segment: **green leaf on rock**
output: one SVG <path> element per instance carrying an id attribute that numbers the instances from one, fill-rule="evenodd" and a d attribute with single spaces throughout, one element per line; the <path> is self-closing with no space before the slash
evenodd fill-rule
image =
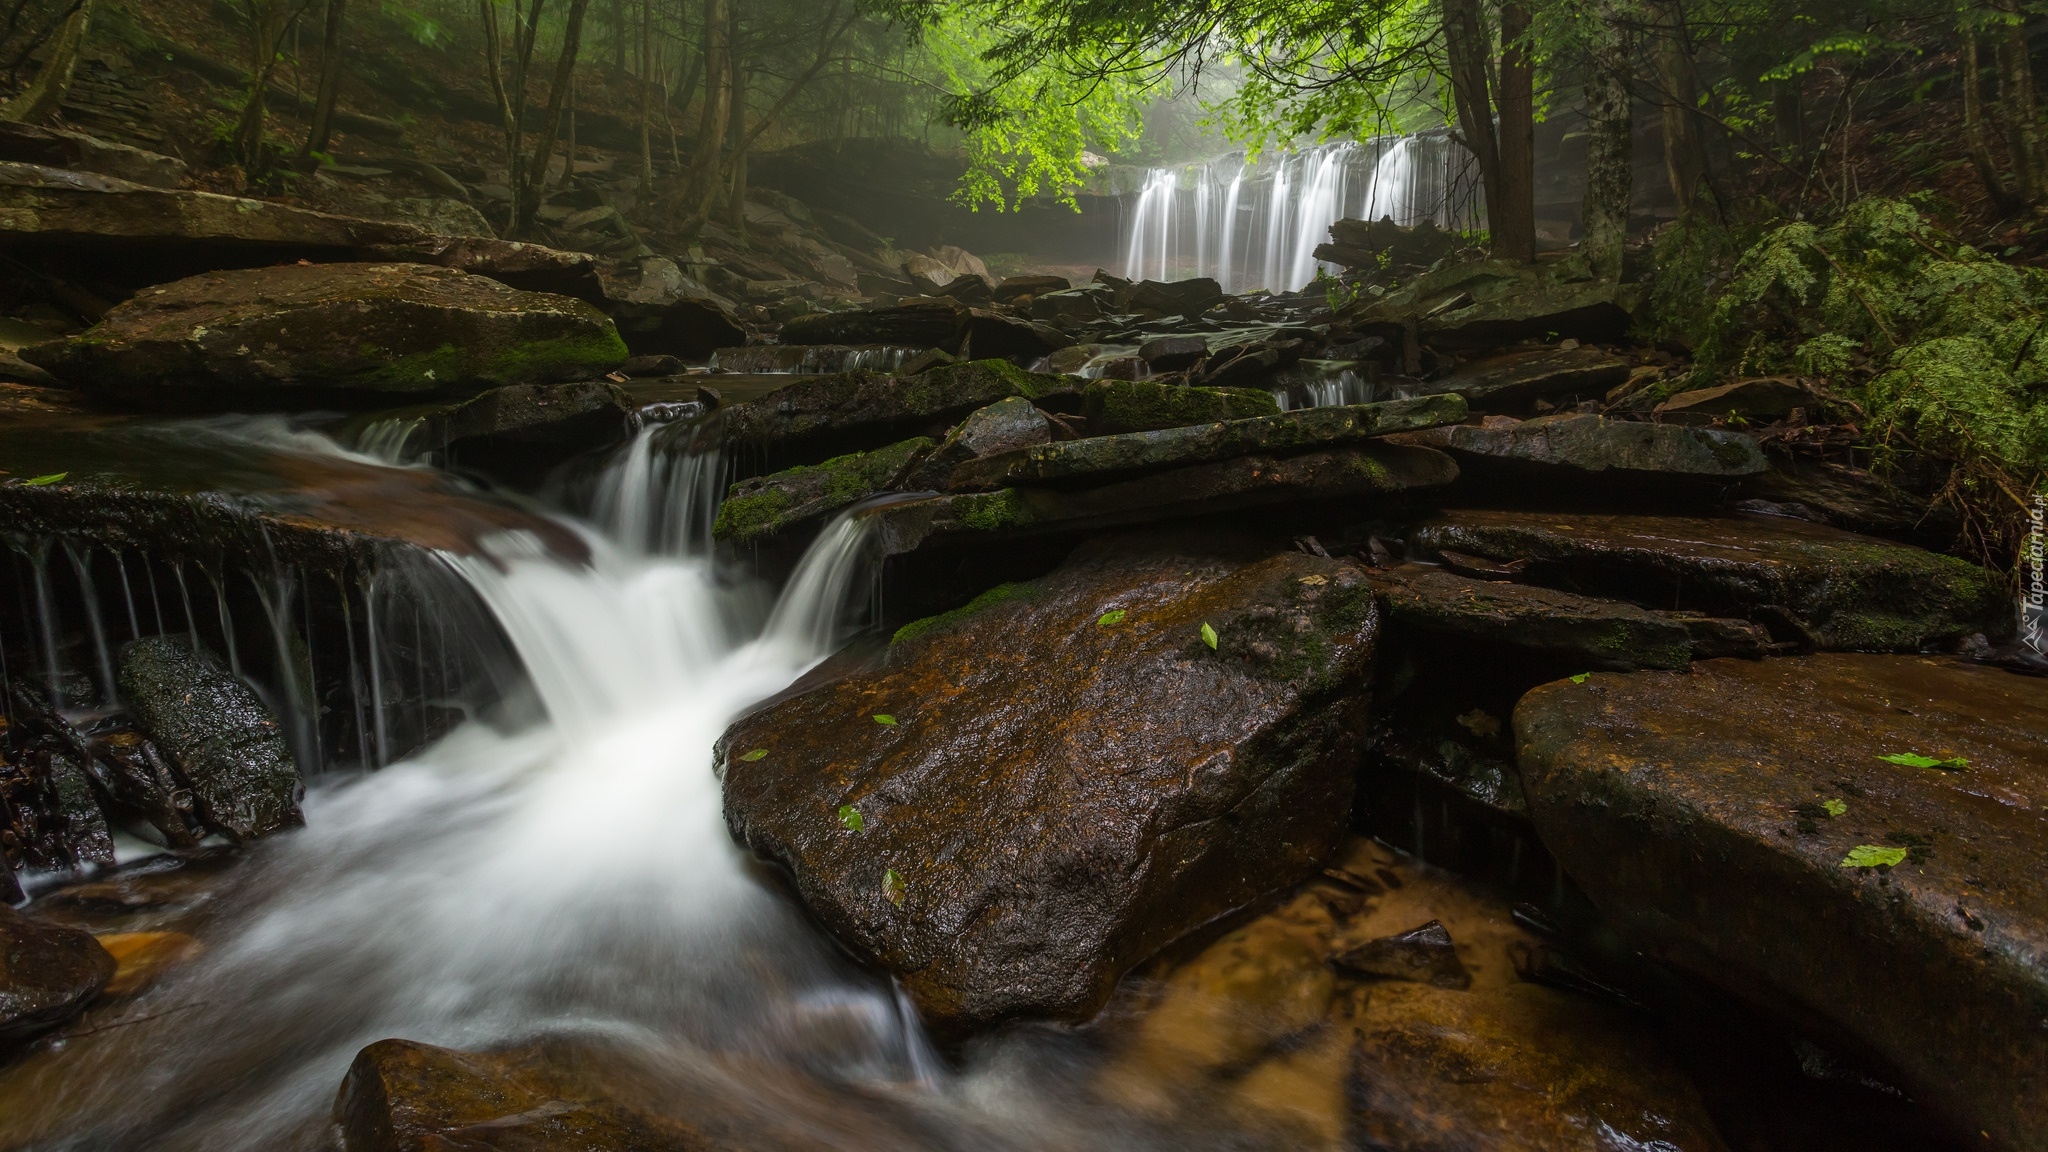
<path id="1" fill-rule="evenodd" d="M 47 486 L 61 482 L 68 477 L 68 471 L 64 471 L 35 477 L 22 481 L 23 486 Z"/>
<path id="2" fill-rule="evenodd" d="M 757 748 L 746 753 L 738 758 L 746 762 L 756 762 L 766 757 L 770 753 L 764 748 Z"/>
<path id="3" fill-rule="evenodd" d="M 1903 767 L 1920 768 L 1936 768 L 1946 770 L 1960 770 L 1968 767 L 1969 761 L 1963 757 L 1939 758 L 1909 752 L 1884 755 L 1877 758 L 1889 763 Z"/>
<path id="4" fill-rule="evenodd" d="M 904 902 L 905 894 L 905 885 L 901 876 L 895 870 L 891 869 L 885 871 L 882 881 L 883 895 L 894 905 L 900 908 Z"/>
<path id="5" fill-rule="evenodd" d="M 1905 861 L 1909 850 L 1902 848 L 1890 848 L 1874 845 L 1859 845 L 1852 848 L 1838 866 L 1846 868 L 1867 867 L 1893 867 Z"/>
<path id="6" fill-rule="evenodd" d="M 1101 615 L 1097 621 L 1099 627 L 1110 627 L 1121 623 L 1125 620 L 1127 613 L 1122 609 L 1115 609 Z"/>
<path id="7" fill-rule="evenodd" d="M 841 805 L 836 813 L 841 824 L 850 831 L 859 832 L 864 830 L 865 822 L 861 813 L 853 805 Z"/>
<path id="8" fill-rule="evenodd" d="M 1839 817 L 1845 814 L 1849 808 L 1845 802 L 1839 799 L 1831 799 L 1821 802 L 1821 808 L 1830 818 Z"/>
<path id="9" fill-rule="evenodd" d="M 1201 636 L 1206 645 L 1213 650 L 1217 649 L 1219 637 L 1217 632 L 1210 623 L 1205 622 L 1201 628 Z"/>
<path id="10" fill-rule="evenodd" d="M 1570 677 L 1570 682 L 1576 685 L 1583 685 L 1588 680 L 1590 673 L 1580 673 Z"/>
<path id="11" fill-rule="evenodd" d="M 872 718 L 877 724 L 888 726 L 896 726 L 898 722 L 894 716 L 889 714 L 875 714 Z"/>

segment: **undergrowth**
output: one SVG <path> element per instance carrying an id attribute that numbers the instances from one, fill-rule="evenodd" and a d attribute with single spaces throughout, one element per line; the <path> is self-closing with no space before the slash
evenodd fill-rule
<path id="1" fill-rule="evenodd" d="M 1967 545 L 1988 559 L 2011 557 L 2022 531 L 2027 500 L 2048 478 L 2048 271 L 2010 264 L 1953 239 L 1913 200 L 1870 198 L 1854 202 L 1832 222 L 1788 222 L 1760 231 L 1729 266 L 1725 256 L 1743 239 L 1737 230 L 1694 227 L 1672 243 L 1673 266 L 1660 270 L 1661 324 L 1698 333 L 1692 388 L 1749 376 L 1787 374 L 1827 378 L 1834 396 L 1860 408 L 1862 436 L 1876 470 L 1932 465 L 1946 480 L 1937 497 L 1962 514 Z M 1687 292 L 1705 305 L 1684 305 Z"/>

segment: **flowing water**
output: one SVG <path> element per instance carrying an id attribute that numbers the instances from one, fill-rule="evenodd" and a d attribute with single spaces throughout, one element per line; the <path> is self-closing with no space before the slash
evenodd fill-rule
<path id="1" fill-rule="evenodd" d="M 1388 216 L 1404 227 L 1428 221 L 1452 229 L 1479 227 L 1476 171 L 1469 154 L 1444 132 L 1333 143 L 1290 151 L 1252 163 L 1241 154 L 1199 164 L 1153 169 L 1124 216 L 1121 240 L 1123 275 L 1135 279 L 1174 280 L 1205 275 L 1219 281 L 1225 292 L 1293 291 L 1308 285 L 1320 270 L 1335 271 L 1314 258 L 1315 247 L 1328 241 L 1328 226 L 1343 218 L 1375 220 Z"/>
<path id="2" fill-rule="evenodd" d="M 200 934 L 207 952 L 120 1010 L 0 1072 L 0 1148 L 274 1150 L 330 1147 L 329 1109 L 351 1059 L 364 1045 L 391 1036 L 472 1050 L 552 1035 L 598 1037 L 657 1070 L 679 1103 L 716 1097 L 720 1108 L 813 1147 L 941 1148 L 1149 1146 L 1146 1128 L 1082 1101 L 1072 1082 L 1086 1045 L 1048 1029 L 983 1043 L 949 1070 L 886 981 L 853 966 L 745 861 L 725 830 L 711 747 L 737 713 L 787 685 L 841 641 L 868 572 L 866 530 L 851 518 L 828 529 L 778 598 L 714 572 L 697 532 L 723 477 L 713 454 L 661 460 L 642 439 L 620 453 L 602 487 L 587 564 L 562 562 L 529 536 L 501 535 L 486 556 L 445 557 L 509 635 L 529 687 L 410 758 L 377 771 L 317 780 L 306 802 L 307 828 L 251 848 L 215 899 L 227 912 Z"/>

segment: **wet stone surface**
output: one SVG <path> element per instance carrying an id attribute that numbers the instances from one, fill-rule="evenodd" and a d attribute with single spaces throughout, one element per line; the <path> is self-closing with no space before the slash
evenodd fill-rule
<path id="1" fill-rule="evenodd" d="M 1705 477 L 1744 477 L 1762 473 L 1770 466 L 1754 438 L 1738 432 L 1611 420 L 1600 416 L 1575 414 L 1539 417 L 1522 421 L 1492 417 L 1483 426 L 1457 425 L 1408 434 L 1406 441 L 1450 451 L 1464 462 L 1479 460 L 1525 469 L 1561 468 L 1590 473 L 1617 471 Z"/>
<path id="2" fill-rule="evenodd" d="M 240 843 L 303 824 L 299 801 L 305 789 L 276 716 L 216 656 L 182 638 L 156 637 L 130 642 L 120 652 L 120 694 L 137 721 L 190 785 L 196 815 L 206 827 Z"/>
<path id="3" fill-rule="evenodd" d="M 115 976 L 116 962 L 87 932 L 30 920 L 6 905 L 0 905 L 0 1044 L 23 1039 L 59 1024 L 78 1012 Z"/>
<path id="4" fill-rule="evenodd" d="M 1564 868 L 1640 948 L 1795 1018 L 1822 1022 L 1892 1070 L 1912 1094 L 2011 1147 L 2035 1148 L 2048 1125 L 2048 725 L 2048 681 L 1932 657 L 1825 655 L 1810 658 L 1697 663 L 1690 675 L 1640 673 L 1552 683 L 1528 694 L 1514 712 L 1519 761 L 1537 828 Z"/>
<path id="5" fill-rule="evenodd" d="M 1145 537 L 1087 546 L 1047 578 L 997 589 L 964 609 L 901 629 L 881 670 L 851 676 L 764 708 L 734 725 L 719 744 L 727 817 L 736 838 L 788 870 L 807 905 L 844 944 L 898 975 L 926 1018 L 947 1031 L 1019 1017 L 1087 1018 L 1123 972 L 1180 934 L 1310 872 L 1349 820 L 1353 768 L 1344 750 L 1358 738 L 1378 623 L 1361 573 L 1349 564 L 1235 541 Z"/>

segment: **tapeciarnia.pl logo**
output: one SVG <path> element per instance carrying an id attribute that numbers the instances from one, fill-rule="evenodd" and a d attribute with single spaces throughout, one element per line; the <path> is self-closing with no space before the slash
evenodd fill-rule
<path id="1" fill-rule="evenodd" d="M 2030 529 L 2022 550 L 2022 582 L 2020 604 L 2021 638 L 2036 655 L 2048 656 L 2048 494 L 2036 493 L 2029 508 Z"/>

